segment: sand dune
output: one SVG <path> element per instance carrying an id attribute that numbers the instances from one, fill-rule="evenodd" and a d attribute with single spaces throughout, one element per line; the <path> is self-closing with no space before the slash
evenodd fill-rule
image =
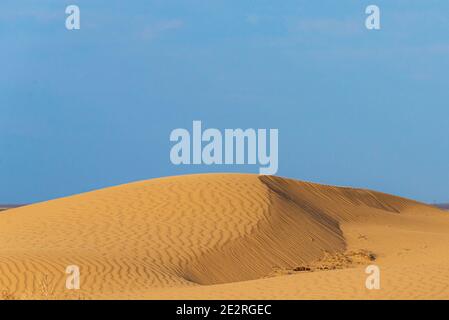
<path id="1" fill-rule="evenodd" d="M 9 210 L 0 216 L 0 299 L 93 299 L 98 298 L 181 299 L 296 299 L 449 298 L 449 216 L 446 211 L 410 200 L 368 190 L 326 186 L 270 176 L 231 174 L 211 174 L 161 178 L 119 186 Z M 365 289 L 365 267 L 370 264 L 379 265 L 381 272 L 381 290 Z M 67 290 L 65 269 L 68 265 L 79 265 L 81 272 L 81 290 Z"/>

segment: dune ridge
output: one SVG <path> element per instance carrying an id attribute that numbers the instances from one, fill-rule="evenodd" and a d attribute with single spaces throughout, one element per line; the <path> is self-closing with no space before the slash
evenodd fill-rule
<path id="1" fill-rule="evenodd" d="M 208 174 L 161 178 L 132 183 L 8 210 L 0 216 L 0 290 L 5 298 L 53 298 L 57 299 L 98 298 L 288 298 L 335 298 L 335 286 L 340 286 L 341 298 L 402 298 L 396 283 L 382 292 L 366 292 L 363 267 L 374 262 L 396 272 L 404 263 L 421 266 L 425 264 L 442 274 L 441 285 L 436 289 L 420 289 L 424 297 L 433 297 L 436 290 L 441 296 L 449 292 L 448 253 L 438 257 L 449 243 L 449 218 L 446 212 L 418 202 L 369 190 L 328 186 L 277 177 L 240 174 Z M 81 290 L 72 291 L 65 288 L 65 267 L 77 264 L 81 270 Z M 410 246 L 409 251 L 402 253 L 403 244 Z M 420 247 L 424 242 L 429 247 L 424 250 Z M 420 278 L 436 272 L 431 270 Z"/>

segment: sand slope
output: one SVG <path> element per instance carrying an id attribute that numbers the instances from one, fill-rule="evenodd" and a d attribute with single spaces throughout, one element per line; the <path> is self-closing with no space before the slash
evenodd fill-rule
<path id="1" fill-rule="evenodd" d="M 161 178 L 114 187 L 10 210 L 0 215 L 0 299 L 46 298 L 50 299 L 131 298 L 213 298 L 277 298 L 281 299 L 322 298 L 449 298 L 449 214 L 439 209 L 409 200 L 367 190 L 333 187 L 268 176 L 229 174 L 213 174 Z M 376 263 L 381 269 L 381 290 L 366 290 L 364 267 Z M 67 290 L 65 269 L 69 265 L 78 265 L 81 270 L 81 290 Z"/>

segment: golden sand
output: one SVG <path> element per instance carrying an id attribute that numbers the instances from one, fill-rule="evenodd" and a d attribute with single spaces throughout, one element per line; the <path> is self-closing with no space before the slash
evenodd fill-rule
<path id="1" fill-rule="evenodd" d="M 446 211 L 407 199 L 367 190 L 327 186 L 268 176 L 233 174 L 208 174 L 163 178 L 127 184 L 9 210 L 0 214 L 0 299 L 304 299 L 449 299 L 449 215 Z M 381 273 L 381 290 L 367 290 L 365 267 L 372 264 L 379 266 Z M 79 265 L 81 273 L 81 290 L 66 290 L 66 267 L 70 265 Z"/>

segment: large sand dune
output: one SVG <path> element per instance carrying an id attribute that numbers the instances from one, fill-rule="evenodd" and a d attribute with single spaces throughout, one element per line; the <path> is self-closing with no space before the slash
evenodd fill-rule
<path id="1" fill-rule="evenodd" d="M 164 178 L 128 184 L 5 211 L 0 217 L 0 299 L 67 298 L 79 299 L 102 298 L 222 299 L 231 298 L 259 299 L 348 298 L 366 299 L 379 298 L 449 298 L 449 214 L 437 208 L 402 198 L 367 190 L 327 186 L 268 176 L 229 174 L 213 174 Z M 371 264 L 379 265 L 381 272 L 381 290 L 365 289 L 365 267 Z M 68 265 L 79 265 L 81 272 L 81 290 L 67 290 L 65 269 Z"/>

